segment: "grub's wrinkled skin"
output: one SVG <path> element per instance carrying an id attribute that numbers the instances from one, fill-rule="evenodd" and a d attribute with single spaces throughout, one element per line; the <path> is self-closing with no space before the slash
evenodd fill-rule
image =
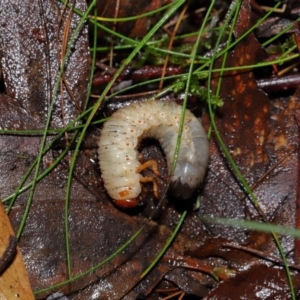
<path id="1" fill-rule="evenodd" d="M 128 207 L 137 205 L 137 201 L 135 200 L 141 191 L 141 183 L 140 185 L 141 174 L 136 172 L 139 166 L 137 147 L 142 139 L 148 137 L 153 138 L 158 140 L 166 156 L 167 164 L 170 172 L 175 152 L 182 110 L 182 107 L 174 102 L 158 101 L 148 101 L 144 102 L 134 103 L 115 112 L 104 125 L 99 142 L 99 159 L 100 167 L 105 186 L 109 195 L 118 205 Z M 181 141 L 176 167 L 171 179 L 170 177 L 172 191 L 176 197 L 187 199 L 197 187 L 204 177 L 209 158 L 209 145 L 206 133 L 203 128 L 199 120 L 188 110 L 186 110 Z"/>

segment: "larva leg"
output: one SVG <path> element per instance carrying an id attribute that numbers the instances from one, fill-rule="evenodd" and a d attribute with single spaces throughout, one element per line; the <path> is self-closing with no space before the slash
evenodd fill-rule
<path id="1" fill-rule="evenodd" d="M 149 168 L 150 167 L 151 167 L 155 175 L 159 176 L 161 175 L 158 169 L 157 162 L 154 160 L 148 160 L 148 161 L 144 163 L 138 167 L 136 172 L 139 173 L 145 169 Z"/>
<path id="2" fill-rule="evenodd" d="M 159 198 L 158 195 L 158 186 L 157 181 L 155 177 L 150 177 L 151 176 L 147 177 L 142 177 L 140 178 L 140 182 L 153 182 L 153 191 L 154 195 L 157 199 Z"/>

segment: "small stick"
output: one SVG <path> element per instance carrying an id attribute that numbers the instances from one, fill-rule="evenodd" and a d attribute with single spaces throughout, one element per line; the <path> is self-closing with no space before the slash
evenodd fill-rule
<path id="1" fill-rule="evenodd" d="M 8 245 L 1 258 L 0 259 L 0 275 L 3 273 L 10 264 L 15 256 L 17 248 L 18 241 L 15 237 L 11 236 L 9 238 Z"/>
<path id="2" fill-rule="evenodd" d="M 300 110 L 297 110 L 295 114 L 295 118 L 298 126 L 298 169 L 297 188 L 297 197 L 296 201 L 295 220 L 295 228 L 300 229 Z M 294 242 L 294 260 L 295 264 L 300 264 L 300 239 L 295 239 Z"/>

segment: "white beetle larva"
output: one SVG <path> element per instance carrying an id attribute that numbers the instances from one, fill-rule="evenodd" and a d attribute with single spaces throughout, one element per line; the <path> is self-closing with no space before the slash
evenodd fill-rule
<path id="1" fill-rule="evenodd" d="M 137 198 L 141 191 L 141 183 L 142 175 L 137 171 L 141 164 L 138 160 L 138 153 L 137 148 L 141 140 L 147 137 L 158 140 L 166 156 L 167 165 L 170 173 L 175 151 L 181 117 L 182 107 L 174 102 L 160 101 L 155 101 L 138 102 L 122 108 L 115 112 L 104 125 L 99 142 L 99 162 L 105 187 L 109 195 L 119 206 L 126 207 L 133 207 L 137 205 Z M 209 145 L 206 133 L 203 128 L 199 120 L 188 110 L 186 110 L 181 142 L 175 170 L 170 180 L 173 193 L 181 198 L 187 199 L 195 189 L 204 177 L 208 162 L 209 156 Z"/>

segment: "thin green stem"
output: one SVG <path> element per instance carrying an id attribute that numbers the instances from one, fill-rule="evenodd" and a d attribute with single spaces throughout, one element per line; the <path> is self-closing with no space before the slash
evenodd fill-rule
<path id="1" fill-rule="evenodd" d="M 39 153 L 37 157 L 35 169 L 33 182 L 32 183 L 30 192 L 21 224 L 17 232 L 16 236 L 19 238 L 23 230 L 24 225 L 28 216 L 29 212 L 32 202 L 37 182 L 37 178 L 39 177 L 39 173 L 43 155 L 46 143 L 46 141 L 51 120 L 52 114 L 60 83 L 60 80 L 62 77 L 67 60 L 71 51 L 71 48 L 83 25 L 87 16 L 90 11 L 96 0 L 94 0 L 91 6 L 87 10 L 84 15 L 86 15 L 79 22 L 70 39 L 70 41 L 66 50 L 65 56 L 63 60 L 61 68 L 58 73 L 57 79 L 54 86 L 52 94 L 51 102 L 48 110 L 48 114 L 43 135 L 42 136 Z M 17 190 L 16 194 L 20 193 Z"/>
<path id="2" fill-rule="evenodd" d="M 106 22 L 119 22 L 134 21 L 143 18 L 148 17 L 163 11 L 171 7 L 172 7 L 173 3 L 170 3 L 151 11 L 135 16 L 127 17 L 122 17 L 124 18 L 119 17 L 115 18 L 101 17 L 93 17 L 95 18 L 90 17 L 90 19 L 95 20 Z"/>
<path id="3" fill-rule="evenodd" d="M 72 277 L 71 260 L 71 255 L 69 232 L 69 214 L 70 198 L 72 181 L 73 177 L 73 173 L 75 168 L 76 161 L 76 157 L 72 157 L 71 163 L 70 164 L 68 177 L 66 189 L 65 204 L 65 218 L 64 216 L 65 224 L 65 239 L 66 251 L 67 265 L 68 275 L 70 279 Z M 96 52 L 94 52 L 92 56 L 92 62 L 90 75 L 87 95 L 85 103 L 84 110 L 86 109 L 87 104 L 89 97 L 92 85 L 93 78 L 96 58 Z M 93 46 L 95 47 L 97 43 L 97 28 L 98 27 L 94 26 L 94 37 Z M 97 14 L 97 10 L 95 7 L 94 11 L 94 15 L 96 18 Z M 77 137 L 79 133 L 78 129 L 73 135 Z"/>
<path id="4" fill-rule="evenodd" d="M 201 37 L 202 36 L 209 17 L 216 1 L 212 1 L 205 16 L 204 20 L 202 24 L 201 28 L 198 33 L 197 40 L 193 48 L 191 55 L 191 63 L 189 71 L 187 80 L 185 96 L 181 117 L 177 140 L 176 147 L 172 164 L 170 178 L 175 171 L 180 146 L 183 128 L 184 123 L 185 113 L 187 102 L 187 96 L 189 91 L 191 75 L 193 71 L 194 62 L 197 50 L 199 46 Z M 178 223 L 171 236 L 166 243 L 162 249 L 146 270 L 142 274 L 140 277 L 140 280 L 144 278 L 154 267 L 157 263 L 163 256 L 172 243 L 176 237 L 184 221 L 187 214 L 187 209 L 182 214 Z"/>
<path id="5" fill-rule="evenodd" d="M 86 271 L 72 277 L 71 277 L 67 280 L 51 286 L 47 288 L 33 292 L 36 295 L 53 290 L 57 289 L 65 285 L 69 284 L 78 280 L 85 276 L 90 274 L 95 271 L 106 263 L 110 261 L 127 248 L 137 237 L 144 229 L 148 222 L 143 226 L 134 234 L 120 247 L 112 254 L 95 266 L 87 270 Z"/>
<path id="6" fill-rule="evenodd" d="M 169 248 L 175 239 L 181 228 L 186 217 L 187 213 L 187 211 L 184 211 L 180 217 L 180 218 L 173 231 L 172 234 L 162 249 L 159 253 L 151 263 L 147 269 L 141 274 L 140 279 L 140 280 L 144 278 L 154 267 L 160 260 Z"/>
<path id="7" fill-rule="evenodd" d="M 217 128 L 214 118 L 213 108 L 211 104 L 211 96 L 208 92 L 208 105 L 209 111 L 211 118 L 211 125 L 213 129 L 218 142 L 221 148 L 238 179 L 241 183 L 243 187 L 246 192 L 250 197 L 255 207 L 261 212 L 259 203 L 252 190 L 244 178 L 239 169 L 234 162 L 227 148 L 224 144 Z M 286 270 L 287 278 L 289 283 L 292 299 L 295 299 L 295 294 L 292 280 L 291 275 L 287 261 L 283 250 L 280 242 L 275 232 L 271 231 L 273 237 L 281 256 L 284 263 L 284 266 Z M 212 61 L 216 61 L 218 57 L 217 52 L 221 38 L 220 35 L 217 41 L 213 52 Z M 210 91 L 210 87 L 212 78 L 212 74 L 213 64 L 211 64 L 208 79 L 208 91 Z"/>

